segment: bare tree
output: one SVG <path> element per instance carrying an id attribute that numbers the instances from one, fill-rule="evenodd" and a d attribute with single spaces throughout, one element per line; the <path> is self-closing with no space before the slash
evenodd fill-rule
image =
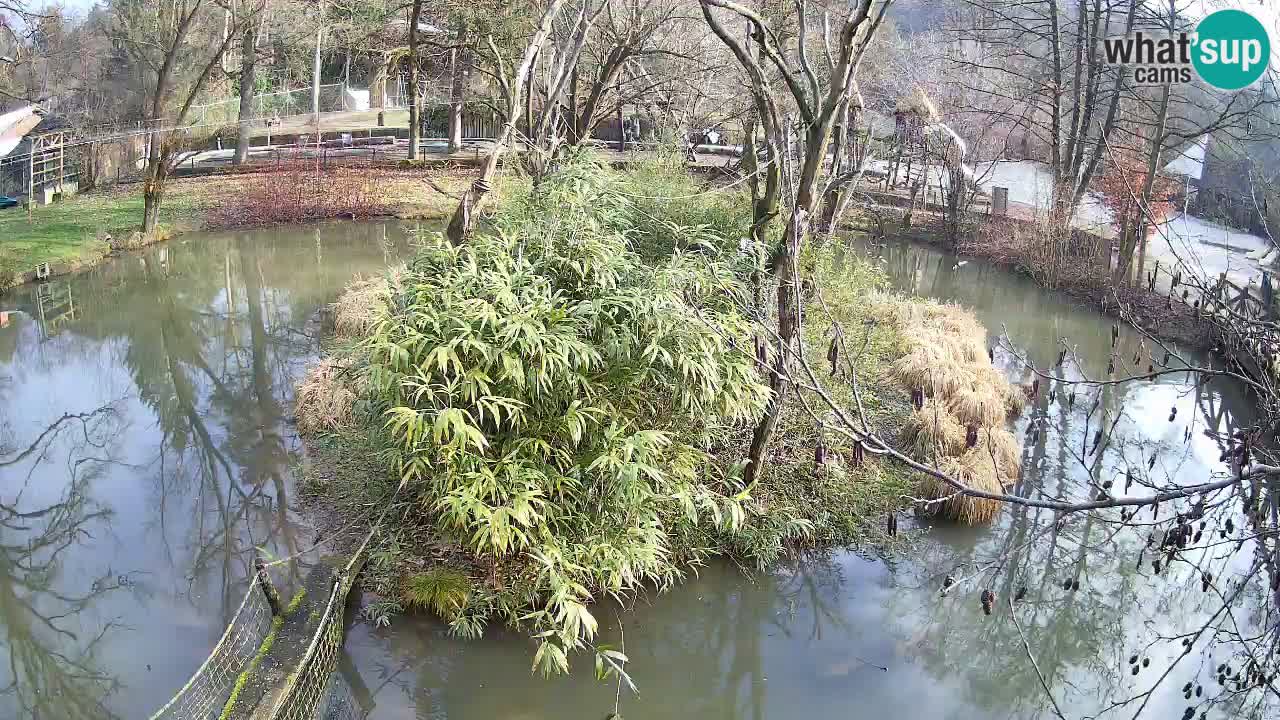
<path id="1" fill-rule="evenodd" d="M 466 88 L 470 73 L 470 54 L 466 46 L 467 31 L 466 24 L 460 19 L 456 19 L 453 34 L 453 44 L 449 51 L 450 84 L 447 127 L 448 149 L 450 153 L 458 152 L 461 148 L 462 138 L 462 123 Z"/>
<path id="2" fill-rule="evenodd" d="M 577 145 L 588 139 L 610 110 L 606 103 L 609 96 L 620 88 L 625 66 L 653 50 L 651 44 L 659 30 L 672 19 L 677 7 L 673 2 L 645 2 L 641 0 L 609 0 L 601 6 L 605 16 L 587 51 L 591 62 L 573 67 L 568 110 L 569 117 L 568 142 Z M 623 103 L 623 98 L 618 96 L 617 103 Z"/>
<path id="3" fill-rule="evenodd" d="M 550 36 L 553 25 L 565 5 L 565 0 L 550 0 L 544 10 L 539 23 L 526 45 L 520 61 L 513 72 L 509 72 L 492 36 L 486 38 L 493 64 L 492 74 L 499 88 L 503 124 L 478 177 L 463 195 L 448 225 L 447 236 L 452 243 L 460 244 L 470 235 L 475 223 L 475 215 L 486 195 L 490 192 L 501 159 L 515 137 L 515 126 L 522 104 L 522 96 L 536 58 Z"/>
<path id="4" fill-rule="evenodd" d="M 239 76 L 239 105 L 236 146 L 233 161 L 237 165 L 247 162 L 252 126 L 250 120 L 256 117 L 257 44 L 258 40 L 257 23 L 252 21 L 242 23 L 244 28 L 240 44 L 241 60 Z"/>
<path id="5" fill-rule="evenodd" d="M 828 51 L 831 58 L 829 70 L 821 80 L 811 60 L 807 44 L 811 7 L 803 0 L 794 2 L 798 27 L 794 52 L 790 50 L 780 34 L 757 12 L 730 0 L 700 0 L 704 18 L 717 36 L 728 46 L 748 76 L 756 117 L 764 133 L 766 163 L 780 171 L 779 163 L 789 159 L 784 102 L 793 104 L 799 116 L 798 129 L 800 137 L 798 168 L 789 174 L 787 203 L 789 216 L 781 243 L 769 252 L 769 265 L 776 281 L 777 328 L 770 383 L 773 394 L 765 414 L 753 433 L 746 474 L 749 483 L 763 470 L 766 450 L 779 420 L 788 388 L 787 369 L 799 322 L 797 259 L 810 234 L 810 223 L 823 194 L 821 179 L 826 166 L 833 123 L 853 92 L 855 72 L 890 3 L 861 0 L 840 21 L 838 33 Z M 781 177 L 767 174 L 765 196 L 756 199 L 753 236 L 762 240 L 781 191 Z M 725 11 L 747 22 L 755 52 L 726 28 L 717 11 Z M 775 80 L 785 88 L 785 93 L 774 90 Z M 748 157 L 754 156 L 754 148 L 748 148 Z"/>
<path id="6" fill-rule="evenodd" d="M 423 0 L 412 0 L 408 29 L 409 36 L 407 61 L 409 66 L 409 97 L 408 101 L 409 117 L 409 160 L 417 160 L 420 154 L 421 130 L 419 79 L 419 65 L 421 61 L 419 53 L 419 27 L 421 23 Z"/>
<path id="7" fill-rule="evenodd" d="M 240 27 L 224 32 L 222 8 L 210 0 L 183 0 L 179 2 L 154 2 L 150 0 L 122 0 L 113 5 L 116 39 L 127 48 L 136 63 L 146 73 L 147 123 L 152 129 L 143 186 L 144 210 L 142 231 L 151 235 L 157 229 L 167 181 L 186 136 L 183 127 L 193 106 L 228 49 L 239 33 Z M 244 24 L 253 13 L 243 12 L 236 15 L 236 22 Z"/>
<path id="8" fill-rule="evenodd" d="M 535 60 L 535 68 L 530 77 L 530 89 L 526 99 L 526 119 L 528 135 L 526 145 L 534 183 L 538 184 L 552 167 L 565 142 L 562 132 L 561 114 L 566 92 L 570 87 L 570 78 L 576 74 L 583 51 L 594 24 L 608 6 L 607 2 L 594 3 L 590 0 L 585 0 L 560 33 L 554 43 Z M 539 89 L 536 79 L 539 64 L 543 67 L 545 77 Z M 534 112 L 534 95 L 540 95 L 541 108 Z"/>

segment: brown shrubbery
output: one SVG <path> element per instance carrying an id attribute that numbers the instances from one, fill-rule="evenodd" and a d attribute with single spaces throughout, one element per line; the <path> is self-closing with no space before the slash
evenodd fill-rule
<path id="1" fill-rule="evenodd" d="M 336 431 L 351 426 L 353 409 L 363 387 L 360 373 L 349 372 L 332 355 L 311 367 L 297 387 L 295 413 L 299 429 L 308 433 Z M 391 300 L 393 285 L 397 285 L 404 271 L 404 266 L 390 268 L 386 275 L 369 278 L 358 277 L 348 284 L 338 299 L 331 307 L 335 337 L 340 340 L 352 341 L 365 338 L 386 314 L 387 303 Z"/>
<path id="2" fill-rule="evenodd" d="M 379 320 L 384 317 L 387 304 L 391 299 L 394 285 L 398 286 L 400 278 L 404 272 L 404 265 L 391 267 L 386 275 L 366 279 L 358 277 L 349 284 L 333 306 L 334 331 L 337 337 L 344 339 L 361 339 L 369 335 Z"/>
<path id="3" fill-rule="evenodd" d="M 351 387 L 352 379 L 344 376 L 344 368 L 332 358 L 324 358 L 317 364 L 311 367 L 296 388 L 295 409 L 298 428 L 305 433 L 331 432 L 350 425 L 357 394 Z"/>
<path id="4" fill-rule="evenodd" d="M 336 218 L 361 218 L 392 214 L 395 209 L 377 175 L 369 173 L 363 167 L 341 166 L 317 169 L 313 163 L 301 161 L 283 165 L 273 170 L 247 173 L 231 186 L 230 191 L 209 214 L 210 225 L 218 227 L 234 227 L 299 222 Z"/>

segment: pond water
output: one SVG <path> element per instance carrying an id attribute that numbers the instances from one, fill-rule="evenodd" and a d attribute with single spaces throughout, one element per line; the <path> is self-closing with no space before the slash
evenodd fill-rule
<path id="1" fill-rule="evenodd" d="M 110 262 L 89 273 L 0 295 L 0 626 L 0 718 L 146 718 L 186 681 L 219 637 L 245 590 L 243 581 L 255 547 L 283 556 L 311 538 L 289 509 L 298 442 L 286 418 L 291 412 L 293 382 L 317 353 L 316 313 L 358 272 L 377 272 L 407 247 L 405 228 L 382 224 L 332 224 L 303 229 L 262 230 L 240 234 L 194 235 Z"/>
<path id="2" fill-rule="evenodd" d="M 375 270 L 406 249 L 406 229 L 395 225 L 349 223 L 195 237 L 115 261 L 89 274 L 0 296 L 0 480 L 0 647 L 10 655 L 0 670 L 0 717 L 144 718 L 181 686 L 216 641 L 241 594 L 255 546 L 278 556 L 309 546 L 312 533 L 290 507 L 299 445 L 288 419 L 293 382 L 318 351 L 316 312 L 357 272 Z M 632 608 L 598 608 L 605 642 L 625 646 L 639 694 L 595 680 L 588 658 L 579 658 L 573 675 L 547 680 L 531 674 L 532 646 L 524 637 L 494 627 L 480 641 L 458 641 L 436 620 L 410 617 L 378 629 L 352 619 L 340 670 L 352 692 L 352 716 L 371 718 L 603 718 L 617 707 L 625 717 L 742 719 L 808 717 L 1052 718 L 1050 702 L 1024 649 L 1023 634 L 1056 701 L 1074 719 L 1120 704 L 1112 717 L 1181 717 L 1184 681 L 1203 681 L 1209 717 L 1239 716 L 1241 710 L 1207 704 L 1216 694 L 1204 652 L 1186 655 L 1174 635 L 1211 611 L 1195 571 L 1179 566 L 1156 578 L 1138 559 L 1146 534 L 1083 518 L 1057 523 L 1046 511 L 1009 509 L 988 529 L 935 528 L 911 533 L 913 546 L 884 559 L 839 550 L 760 574 L 717 563 L 667 594 L 639 598 Z M 1071 496 L 1087 482 L 1145 464 L 1157 446 L 1154 471 L 1189 482 L 1219 469 L 1220 445 L 1207 429 L 1224 430 L 1250 418 L 1248 400 L 1232 386 L 1164 375 L 1160 381 L 1108 387 L 1093 403 L 1043 392 L 1017 425 L 1025 441 L 1023 482 Z M 1059 338 L 1070 337 L 1086 373 L 1102 375 L 1110 349 L 1110 321 L 1006 272 L 913 246 L 882 247 L 855 242 L 849 251 L 876 255 L 898 288 L 967 305 L 1042 368 L 1054 362 Z M 1086 457 L 1078 449 L 1106 408 L 1118 429 L 1105 451 Z M 1219 576 L 1249 569 L 1252 549 L 1214 548 Z M 996 361 L 1020 382 L 1028 376 L 1011 353 L 999 350 Z M 982 615 L 977 594 L 988 586 L 1001 598 L 992 617 Z M 1005 601 L 1022 585 L 1029 591 L 1013 622 Z M 1246 600 L 1234 621 L 1245 633 L 1258 619 Z M 1120 355 L 1146 352 L 1140 338 L 1124 333 Z M 1126 658 L 1137 651 L 1152 664 L 1133 677 Z M 961 580 L 945 597 L 937 591 L 948 573 Z M 1144 694 L 1167 669 L 1170 679 L 1149 695 Z M 1079 580 L 1079 591 L 1061 589 L 1067 579 Z"/>

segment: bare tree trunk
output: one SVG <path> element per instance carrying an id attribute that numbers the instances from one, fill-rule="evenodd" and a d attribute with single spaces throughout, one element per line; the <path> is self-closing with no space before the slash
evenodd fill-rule
<path id="1" fill-rule="evenodd" d="M 604 116 L 603 107 L 610 88 L 619 84 L 619 76 L 623 61 L 626 56 L 623 48 L 615 47 L 605 59 L 590 87 L 590 91 L 572 119 L 572 127 L 568 140 L 573 144 L 580 144 L 590 138 Z M 621 106 L 622 99 L 619 91 L 618 101 Z"/>
<path id="2" fill-rule="evenodd" d="M 451 80 L 450 99 L 448 109 L 448 125 L 447 129 L 448 143 L 448 152 L 453 153 L 460 151 L 462 142 L 462 120 L 466 71 L 466 60 L 463 49 L 456 46 L 450 51 L 451 69 Z M 455 36 L 455 45 L 460 45 L 464 35 L 464 27 L 460 24 Z"/>
<path id="3" fill-rule="evenodd" d="M 962 220 L 962 214 L 966 212 L 967 198 L 967 179 L 964 173 L 960 168 L 953 167 L 948 169 L 948 186 L 946 194 L 945 221 L 945 232 L 948 245 L 953 251 L 958 246 L 963 225 Z"/>
<path id="4" fill-rule="evenodd" d="M 492 183 L 502 156 L 511 142 L 521 105 L 521 93 L 530 75 L 534 61 L 549 36 L 553 22 L 563 8 L 564 0 L 551 0 L 544 13 L 537 30 L 531 38 L 514 76 L 510 77 L 500 74 L 499 79 L 505 106 L 504 124 L 479 176 L 463 195 L 450 221 L 447 231 L 447 236 L 453 245 L 461 244 L 472 232 L 475 222 L 475 215 L 485 197 L 492 190 Z"/>
<path id="5" fill-rule="evenodd" d="M 845 167 L 843 161 L 848 152 L 846 146 L 850 130 L 850 123 L 852 116 L 850 112 L 850 99 L 846 98 L 837 112 L 838 121 L 833 136 L 831 173 L 833 180 L 829 183 L 822 199 L 821 214 L 819 225 L 819 242 L 836 230 L 835 226 L 838 221 L 838 210 L 842 204 L 843 194 L 848 182 L 841 176 L 849 172 L 856 172 Z"/>
<path id="6" fill-rule="evenodd" d="M 168 171 L 168 152 L 164 147 L 166 142 L 153 136 L 153 149 L 148 159 L 143 188 L 144 210 L 142 229 L 144 236 L 151 237 L 159 227 L 159 217 L 163 202 Z"/>
<path id="7" fill-rule="evenodd" d="M 1162 89 L 1160 107 L 1158 112 L 1157 121 L 1150 143 L 1146 171 L 1141 196 L 1141 204 L 1136 225 L 1139 251 L 1137 274 L 1140 279 L 1143 275 L 1148 231 L 1157 220 L 1151 210 L 1151 201 L 1155 178 L 1160 168 L 1160 161 L 1168 118 L 1171 95 L 1171 86 L 1166 83 Z M 1168 28 L 1171 34 L 1176 27 L 1177 17 L 1176 0 L 1169 0 Z"/>
<path id="8" fill-rule="evenodd" d="M 236 147 L 232 163 L 239 165 L 244 164 L 247 160 L 250 145 L 251 129 L 251 120 L 255 118 L 256 112 L 255 91 L 256 87 L 256 57 L 257 27 L 255 22 L 247 22 L 242 38 L 239 109 Z"/>
<path id="9" fill-rule="evenodd" d="M 421 140 L 421 131 L 419 113 L 419 99 L 418 86 L 419 82 L 418 33 L 422 4 L 422 0 L 413 0 L 409 28 L 409 49 L 408 53 L 409 71 L 409 151 L 408 158 L 412 161 L 419 159 L 419 148 Z"/>
<path id="10" fill-rule="evenodd" d="M 580 142 L 576 135 L 577 131 L 577 119 L 579 104 L 578 94 L 580 81 L 579 74 L 578 65 L 575 63 L 570 77 L 567 104 L 568 119 L 566 123 L 565 132 L 567 137 L 570 142 L 575 143 Z"/>
<path id="11" fill-rule="evenodd" d="M 749 483 L 757 479 L 767 464 L 765 454 L 772 436 L 776 429 L 788 390 L 787 380 L 790 354 L 798 332 L 800 313 L 798 293 L 799 285 L 796 269 L 799 253 L 809 235 L 809 224 L 818 198 L 816 193 L 826 156 L 835 106 L 820 115 L 806 132 L 804 160 L 796 186 L 795 205 L 773 266 L 777 282 L 777 345 L 770 380 L 772 395 L 764 416 L 754 430 L 744 478 Z"/>
<path id="12" fill-rule="evenodd" d="M 803 10 L 798 31 L 800 69 L 788 66 L 777 49 L 764 47 L 770 40 L 763 19 L 751 10 L 730 0 L 700 0 L 703 16 L 714 33 L 728 46 L 751 79 L 752 93 L 769 146 L 771 170 L 778 171 L 782 144 L 779 106 L 760 61 L 725 29 L 711 8 L 732 11 L 749 22 L 750 37 L 761 45 L 761 54 L 777 67 L 805 122 L 804 153 L 798 178 L 791 185 L 795 200 L 781 247 L 774 253 L 773 268 L 778 279 L 776 351 L 772 365 L 770 381 L 773 391 L 767 410 L 754 431 L 743 479 L 751 484 L 765 470 L 767 446 L 778 423 L 785 398 L 789 361 L 800 322 L 796 260 L 809 234 L 809 224 L 817 203 L 818 185 L 825 164 L 832 127 L 837 111 L 846 104 L 853 87 L 853 78 L 861 56 L 884 15 L 888 3 L 881 5 L 874 20 L 859 33 L 870 16 L 871 0 L 862 0 L 852 7 L 838 38 L 839 56 L 831 65 L 828 88 L 823 90 L 807 58 L 804 46 L 805 31 Z"/>
<path id="13" fill-rule="evenodd" d="M 316 130 L 318 139 L 320 134 L 319 121 L 319 99 L 321 79 L 321 51 L 323 35 L 323 21 L 324 5 L 322 1 L 319 5 L 319 20 L 316 34 L 313 63 L 312 113 L 316 120 L 317 125 Z"/>
<path id="14" fill-rule="evenodd" d="M 162 134 L 152 131 L 143 188 L 144 208 L 142 231 L 150 236 L 157 229 L 165 192 L 165 184 L 171 170 L 170 163 L 177 148 L 178 129 Z M 195 4 L 179 21 L 169 44 L 165 46 L 163 59 L 156 73 L 156 82 L 151 93 L 149 121 L 155 129 L 167 122 L 163 117 L 167 100 L 173 92 L 173 69 L 180 55 L 189 49 L 184 44 L 187 33 L 195 21 L 201 5 Z M 203 67 L 185 93 L 185 99 L 171 124 L 179 127 L 183 125 L 194 103 L 214 69 L 219 65 L 235 33 L 229 32 Z"/>

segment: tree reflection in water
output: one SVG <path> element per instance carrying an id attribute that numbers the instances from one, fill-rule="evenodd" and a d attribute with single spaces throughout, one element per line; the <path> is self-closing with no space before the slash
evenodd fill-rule
<path id="1" fill-rule="evenodd" d="M 899 623 L 936 678 L 961 678 L 965 699 L 993 713 L 1033 716 L 1046 711 L 1047 700 L 1007 601 L 1027 589 L 1015 612 L 1046 682 L 1059 705 L 1089 716 L 1177 716 L 1200 699 L 1184 700 L 1183 684 L 1204 685 L 1203 709 L 1240 717 L 1267 717 L 1265 692 L 1243 702 L 1213 681 L 1215 666 L 1249 650 L 1246 639 L 1275 627 L 1277 621 L 1262 614 L 1273 540 L 1256 538 L 1207 547 L 1158 573 L 1151 562 L 1159 557 L 1148 511 L 1126 526 L 1098 512 L 1059 516 L 1048 510 L 1008 506 L 994 527 L 976 530 L 937 528 L 929 536 L 918 571 L 899 575 L 913 601 Z M 1226 469 L 1222 460 L 1233 432 L 1253 419 L 1252 401 L 1231 382 L 1173 375 L 1156 380 L 1094 387 L 1049 382 L 1018 423 L 1025 450 L 1017 494 L 1064 498 L 1115 483 L 1121 491 L 1128 477 L 1143 478 L 1148 470 L 1161 480 L 1188 486 Z M 994 336 L 1005 331 L 1010 348 L 997 349 L 996 358 L 1015 379 L 1030 381 L 1024 363 L 1053 368 L 1064 339 L 1075 350 L 1080 366 L 1059 368 L 1068 380 L 1104 376 L 1112 355 L 1109 321 L 1025 280 L 977 262 L 961 269 L 952 257 L 915 245 L 854 245 L 858 251 L 872 250 L 899 289 L 959 302 L 974 309 Z M 1119 358 L 1144 356 L 1151 341 L 1122 330 L 1115 354 Z M 996 593 L 998 613 L 985 618 L 976 598 L 985 587 Z M 1202 586 L 1206 571 L 1224 580 L 1223 595 Z M 939 591 L 946 575 L 960 580 L 944 597 Z M 1151 661 L 1135 674 L 1128 660 L 1134 656 Z M 1229 603 L 1222 601 L 1235 587 L 1252 587 Z M 1226 514 L 1207 517 L 1211 537 Z M 1165 517 L 1185 507 L 1162 508 Z"/>
<path id="2" fill-rule="evenodd" d="M 67 281 L 79 313 L 52 333 L 41 327 L 31 287 L 5 296 L 5 307 L 18 310 L 0 332 L 0 451 L 13 463 L 0 464 L 0 498 L 25 513 L 63 502 L 87 515 L 73 544 L 60 554 L 74 571 L 97 574 L 100 566 L 129 562 L 134 572 L 124 576 L 139 602 L 129 602 L 104 570 L 99 596 L 110 600 L 85 604 L 75 572 L 40 576 L 49 595 L 67 602 L 48 611 L 57 626 L 95 635 L 92 658 L 104 661 L 111 675 L 97 701 L 102 711 L 85 710 L 84 717 L 104 717 L 108 709 L 128 718 L 145 717 L 168 698 L 198 666 L 240 601 L 255 552 L 288 557 L 313 544 L 291 508 L 293 467 L 300 461 L 296 437 L 286 415 L 294 381 L 317 351 L 316 310 L 333 299 L 354 273 L 385 267 L 388 252 L 404 251 L 404 232 L 385 233 L 377 225 L 339 224 L 320 230 L 284 228 L 255 233 L 195 237 L 132 254 Z M 120 431 L 105 447 L 65 447 L 82 420 L 64 417 L 63 427 L 28 453 L 39 429 L 26 427 L 117 395 L 113 408 Z M 48 631 L 49 651 L 77 659 L 70 636 Z M 0 695 L 0 717 L 29 717 L 28 706 Z M 284 587 L 301 578 L 304 568 L 286 563 L 275 579 Z M 10 689 L 16 694 L 30 684 L 24 678 Z M 43 717 L 78 717 L 45 709 Z M 11 638 L 25 637 L 11 622 Z"/>
<path id="3" fill-rule="evenodd" d="M 87 490 L 110 459 L 88 456 L 90 452 L 104 448 L 118 431 L 118 417 L 113 406 L 106 406 L 85 414 L 63 415 L 23 448 L 0 447 L 0 477 L 16 478 L 4 472 L 36 456 L 50 462 L 60 436 L 71 438 L 66 462 L 70 478 L 62 495 L 52 502 L 31 501 L 43 493 L 27 490 L 33 478 L 28 474 L 26 483 L 6 482 L 0 489 L 0 621 L 3 625 L 0 646 L 8 657 L 0 673 L 0 705 L 19 712 L 21 717 L 90 720 L 114 717 L 105 704 L 118 685 L 116 678 L 103 667 L 98 653 L 106 638 L 121 627 L 111 620 L 86 633 L 79 616 L 109 594 L 122 591 L 134 581 L 131 573 L 118 574 L 107 568 L 95 577 L 64 578 L 62 560 L 81 543 L 92 541 L 110 515 L 110 510 L 90 498 Z"/>

